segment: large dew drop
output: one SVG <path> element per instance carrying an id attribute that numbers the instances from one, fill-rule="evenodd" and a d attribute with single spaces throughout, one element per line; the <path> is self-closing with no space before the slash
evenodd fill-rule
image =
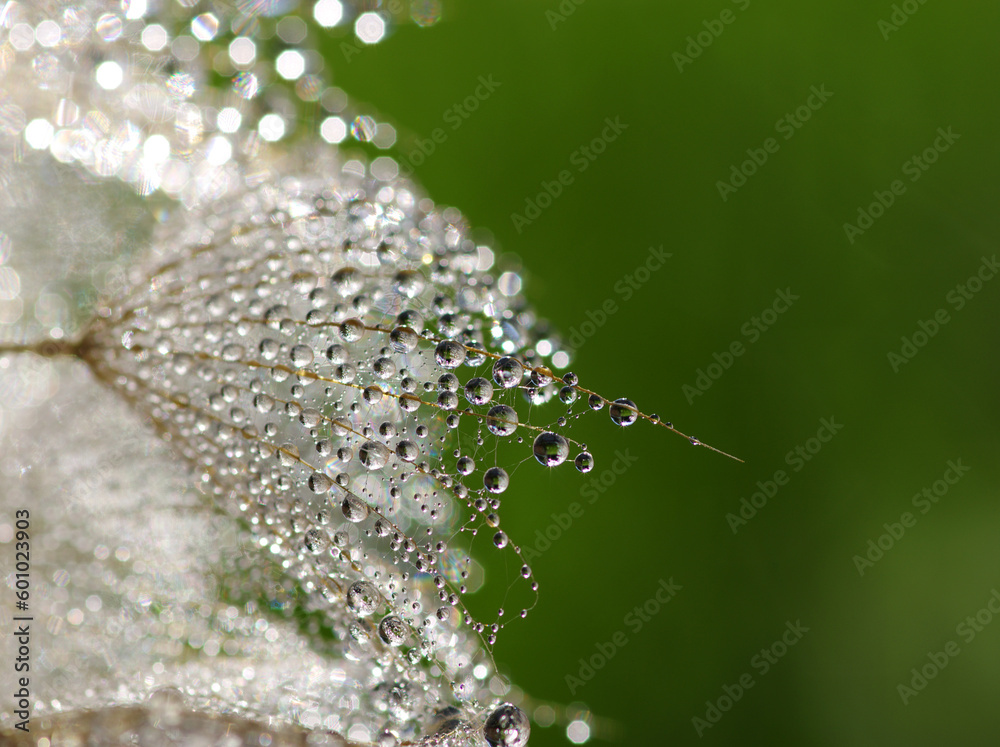
<path id="1" fill-rule="evenodd" d="M 557 433 L 546 431 L 537 436 L 533 444 L 533 453 L 538 462 L 545 466 L 553 467 L 563 463 L 569 455 L 569 445 L 567 440 Z"/>

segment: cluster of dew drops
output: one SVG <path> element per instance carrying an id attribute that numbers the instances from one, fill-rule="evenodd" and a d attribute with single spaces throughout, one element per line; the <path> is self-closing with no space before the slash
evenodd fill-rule
<path id="1" fill-rule="evenodd" d="M 594 468 L 594 455 L 565 432 L 582 414 L 607 408 L 613 423 L 626 427 L 643 418 L 674 430 L 627 399 L 608 400 L 582 387 L 575 373 L 555 374 L 561 342 L 496 272 L 492 250 L 471 240 L 462 214 L 420 197 L 409 182 L 378 180 L 348 161 L 333 178 L 282 181 L 247 191 L 162 225 L 151 261 L 133 272 L 131 288 L 102 308 L 75 350 L 100 378 L 150 417 L 158 432 L 194 466 L 203 489 L 226 511 L 245 520 L 259 544 L 281 559 L 281 567 L 307 591 L 305 604 L 321 610 L 357 644 L 406 668 L 435 662 L 459 699 L 489 699 L 484 679 L 467 673 L 488 654 L 507 618 L 525 617 L 538 598 L 538 584 L 516 545 L 501 527 L 500 506 L 511 486 L 511 470 L 499 461 L 498 442 L 531 443 L 524 459 L 551 468 L 571 461 L 584 474 Z M 464 601 L 476 589 L 473 557 L 460 540 L 486 531 L 495 547 L 518 557 L 513 582 L 528 585 L 530 601 L 511 617 L 501 607 L 492 623 L 475 619 Z M 553 421 L 537 424 L 552 402 L 566 407 Z"/>

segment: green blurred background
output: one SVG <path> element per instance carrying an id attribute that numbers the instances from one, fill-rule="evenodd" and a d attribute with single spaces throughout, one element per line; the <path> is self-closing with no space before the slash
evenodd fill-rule
<path id="1" fill-rule="evenodd" d="M 439 25 L 400 25 L 385 42 L 345 56 L 350 29 L 335 30 L 328 52 L 335 82 L 418 138 L 441 126 L 448 136 L 415 172 L 435 201 L 460 207 L 474 225 L 491 231 L 496 249 L 518 255 L 526 268 L 526 292 L 542 314 L 566 332 L 611 298 L 620 309 L 580 348 L 572 365 L 584 385 L 612 397 L 623 396 L 747 462 L 738 464 L 643 423 L 622 431 L 603 415 L 584 419 L 574 436 L 590 444 L 600 473 L 626 448 L 638 461 L 532 565 L 543 589 L 539 608 L 500 640 L 496 658 L 531 695 L 556 702 L 585 701 L 595 714 L 620 723 L 623 744 L 994 745 L 1000 725 L 1000 621 L 984 625 L 971 642 L 956 629 L 1000 588 L 996 373 L 1000 278 L 987 282 L 959 311 L 945 297 L 997 252 L 998 105 L 996 92 L 998 4 L 932 0 L 899 4 L 915 12 L 893 32 L 891 3 L 706 2 L 694 4 L 539 0 L 484 3 L 451 1 Z M 505 499 L 505 528 L 524 545 L 579 496 L 590 476 L 527 465 L 538 473 Z M 691 404 L 681 390 L 734 341 L 751 342 L 741 331 L 787 287 L 800 298 Z M 735 535 L 725 517 L 779 469 L 791 478 Z M 537 219 L 518 232 L 510 218 L 565 168 L 575 180 Z M 852 244 L 842 226 L 899 178 L 907 190 Z M 862 577 L 853 559 L 908 510 L 917 521 Z M 780 148 L 725 202 L 716 185 L 771 136 Z M 887 357 L 942 307 L 951 319 L 896 373 Z M 630 640 L 574 695 L 565 679 L 619 630 Z M 623 619 L 670 577 L 684 588 L 636 634 Z M 626 302 L 614 287 L 659 245 L 674 256 Z M 898 689 L 951 640 L 960 653 L 905 705 Z M 628 127 L 583 174 L 570 163 L 573 152 L 601 134 L 607 116 Z M 959 460 L 971 469 L 924 515 L 910 500 Z M 902 169 L 949 126 L 960 138 L 914 183 Z M 718 722 L 699 734 L 693 723 L 746 673 L 755 683 Z M 798 620 L 810 630 L 765 674 L 750 662 Z M 823 417 L 844 428 L 796 473 L 785 455 L 815 436 Z M 492 76 L 501 86 L 454 130 L 444 112 L 474 93 L 480 76 Z M 806 103 L 813 85 L 833 94 L 787 141 L 776 122 Z M 733 19 L 681 72 L 674 57 L 725 11 Z M 555 727 L 533 730 L 533 746 L 567 744 L 565 731 Z M 404 136 L 401 153 L 416 149 Z"/>

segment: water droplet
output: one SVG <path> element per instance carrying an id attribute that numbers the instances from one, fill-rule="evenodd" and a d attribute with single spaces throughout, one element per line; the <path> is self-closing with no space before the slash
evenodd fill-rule
<path id="1" fill-rule="evenodd" d="M 333 482 L 327 475 L 320 473 L 313 473 L 308 479 L 308 486 L 315 494 L 323 494 L 329 491 L 333 487 Z"/>
<path id="2" fill-rule="evenodd" d="M 391 646 L 398 646 L 402 644 L 406 638 L 407 634 L 407 629 L 406 625 L 401 618 L 395 615 L 388 615 L 380 621 L 378 628 L 379 635 L 383 642 Z"/>
<path id="3" fill-rule="evenodd" d="M 552 432 L 543 432 L 536 437 L 533 444 L 533 452 L 536 459 L 544 466 L 557 466 L 565 461 L 569 453 L 569 444 L 563 436 Z"/>
<path id="4" fill-rule="evenodd" d="M 588 452 L 584 451 L 577 455 L 574 461 L 577 469 L 582 473 L 590 472 L 594 466 L 594 457 Z"/>
<path id="5" fill-rule="evenodd" d="M 397 456 L 404 461 L 409 462 L 415 462 L 419 455 L 419 449 L 413 441 L 407 439 L 403 439 L 397 445 L 396 450 Z"/>
<path id="6" fill-rule="evenodd" d="M 518 360 L 510 357 L 503 357 L 495 362 L 492 370 L 494 381 L 503 388 L 512 388 L 518 386 L 522 379 L 524 372 L 524 367 Z"/>
<path id="7" fill-rule="evenodd" d="M 491 433 L 501 436 L 508 436 L 512 434 L 517 430 L 518 418 L 516 411 L 512 407 L 505 405 L 497 405 L 489 410 L 487 414 L 487 427 Z"/>
<path id="8" fill-rule="evenodd" d="M 638 414 L 635 403 L 628 399 L 624 398 L 619 398 L 612 403 L 609 408 L 609 414 L 613 422 L 623 427 L 631 425 L 638 419 Z"/>
<path id="9" fill-rule="evenodd" d="M 498 531 L 493 538 L 493 542 L 496 547 L 501 548 L 505 547 L 508 543 L 508 538 L 506 534 L 502 531 Z"/>
<path id="10" fill-rule="evenodd" d="M 297 368 L 303 368 L 307 367 L 313 363 L 314 357 L 312 349 L 307 345 L 296 345 L 291 348 L 289 355 L 292 364 Z"/>
<path id="11" fill-rule="evenodd" d="M 355 342 L 361 340 L 365 332 L 365 328 L 362 322 L 355 318 L 350 318 L 341 323 L 338 330 L 341 337 L 345 342 Z"/>
<path id="12" fill-rule="evenodd" d="M 304 545 L 309 552 L 316 554 L 320 554 L 325 550 L 329 543 L 329 539 L 325 532 L 317 528 L 312 528 L 306 531 L 304 538 Z"/>
<path id="13" fill-rule="evenodd" d="M 355 294 L 363 288 L 363 278 L 360 272 L 354 268 L 342 268 L 333 274 L 331 278 L 331 287 L 340 295 L 345 298 Z"/>
<path id="14" fill-rule="evenodd" d="M 497 467 L 492 467 L 485 472 L 483 480 L 485 488 L 490 492 L 499 494 L 505 491 L 509 484 L 509 475 L 503 468 Z"/>
<path id="15" fill-rule="evenodd" d="M 474 405 L 485 405 L 492 399 L 493 393 L 493 386 L 491 382 L 482 377 L 474 377 L 468 381 L 465 387 L 465 395 L 467 400 Z"/>
<path id="16" fill-rule="evenodd" d="M 393 286 L 395 291 L 408 298 L 413 298 L 420 294 L 424 288 L 425 283 L 422 276 L 419 272 L 411 270 L 404 270 L 397 273 L 393 282 Z"/>
<path id="17" fill-rule="evenodd" d="M 418 346 L 419 338 L 417 333 L 411 328 L 403 326 L 399 326 L 394 328 L 390 334 L 390 343 L 395 351 L 399 353 L 407 353 L 413 351 Z"/>
<path id="18" fill-rule="evenodd" d="M 372 471 L 380 469 L 386 465 L 390 455 L 389 449 L 382 444 L 368 439 L 358 450 L 358 457 L 361 462 L 367 469 Z"/>
<path id="19" fill-rule="evenodd" d="M 221 352 L 221 359 L 228 362 L 235 362 L 243 359 L 245 352 L 243 346 L 234 343 L 226 345 Z"/>
<path id="20" fill-rule="evenodd" d="M 559 397 L 560 401 L 566 404 L 571 404 L 577 400 L 577 390 L 570 386 L 564 386 L 559 391 Z"/>
<path id="21" fill-rule="evenodd" d="M 347 604 L 348 608 L 360 617 L 364 617 L 369 616 L 376 611 L 381 601 L 381 597 L 378 591 L 373 584 L 367 581 L 356 581 L 349 589 L 347 593 Z"/>
<path id="22" fill-rule="evenodd" d="M 465 361 L 466 355 L 466 350 L 464 346 L 453 340 L 445 340 L 437 344 L 435 351 L 435 358 L 438 364 L 444 368 L 453 369 L 458 367 Z"/>
<path id="23" fill-rule="evenodd" d="M 491 747 L 523 747 L 527 744 L 530 733 L 529 721 L 524 713 L 517 707 L 508 703 L 504 703 L 491 713 L 484 725 L 484 737 Z"/>
<path id="24" fill-rule="evenodd" d="M 358 523 L 364 520 L 369 514 L 369 509 L 366 503 L 356 496 L 352 495 L 347 495 L 342 503 L 341 507 L 343 515 L 349 522 Z"/>
<path id="25" fill-rule="evenodd" d="M 400 409 L 406 412 L 413 412 L 417 410 L 421 404 L 421 400 L 417 397 L 411 394 L 404 394 L 399 397 L 398 402 Z"/>

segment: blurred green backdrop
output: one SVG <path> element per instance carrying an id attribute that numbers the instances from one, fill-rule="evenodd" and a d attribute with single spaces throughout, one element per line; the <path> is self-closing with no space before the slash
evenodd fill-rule
<path id="1" fill-rule="evenodd" d="M 538 471 L 505 500 L 505 527 L 524 546 L 576 500 L 586 509 L 532 565 L 543 589 L 539 608 L 500 640 L 496 658 L 532 696 L 557 702 L 585 701 L 596 715 L 618 721 L 625 744 L 994 745 L 1000 724 L 1000 626 L 987 606 L 1000 583 L 996 374 L 1000 278 L 970 285 L 962 309 L 952 293 L 997 252 L 997 33 L 1000 5 L 969 1 L 796 3 L 747 0 L 696 3 L 527 1 L 477 3 L 452 0 L 435 27 L 399 26 L 385 42 L 345 55 L 350 28 L 335 29 L 328 52 L 335 82 L 399 125 L 404 156 L 440 127 L 447 137 L 414 173 L 435 201 L 459 206 L 475 225 L 491 231 L 496 249 L 518 255 L 526 268 L 527 292 L 540 312 L 568 334 L 611 299 L 618 310 L 581 346 L 572 364 L 583 384 L 610 397 L 627 396 L 686 431 L 747 460 L 740 465 L 643 423 L 622 431 L 603 415 L 583 420 L 576 437 L 591 444 L 599 476 L 625 448 L 637 460 L 598 501 L 590 506 L 579 492 L 590 480 L 570 470 Z M 735 534 L 727 517 L 780 469 L 789 478 Z M 670 577 L 683 588 L 637 632 L 624 619 Z M 618 631 L 629 640 L 573 694 L 566 681 Z M 673 256 L 626 300 L 615 288 L 660 245 Z M 511 221 L 565 168 L 573 180 L 529 225 Z M 746 350 L 697 397 L 684 395 L 699 376 L 736 341 Z M 889 360 L 939 309 L 949 318 L 906 363 Z M 578 153 L 616 118 L 628 127 L 581 173 Z M 808 631 L 764 672 L 759 655 L 799 621 Z M 445 114 L 477 90 L 480 75 L 500 83 L 466 119 Z M 785 458 L 799 446 L 816 448 L 822 417 L 844 426 L 808 462 Z M 762 332 L 752 327 L 781 288 L 799 297 Z M 969 469 L 934 502 L 914 497 L 945 478 L 949 460 Z M 754 684 L 710 727 L 706 723 L 746 674 Z M 564 730 L 535 728 L 532 745 L 567 744 Z M 858 225 L 859 209 L 878 215 L 865 231 L 848 236 L 844 223 Z M 768 158 L 742 183 L 732 175 L 749 158 Z M 915 689 L 913 667 L 934 677 Z M 888 208 L 867 210 L 879 191 Z M 718 181 L 737 186 L 722 200 Z"/>

